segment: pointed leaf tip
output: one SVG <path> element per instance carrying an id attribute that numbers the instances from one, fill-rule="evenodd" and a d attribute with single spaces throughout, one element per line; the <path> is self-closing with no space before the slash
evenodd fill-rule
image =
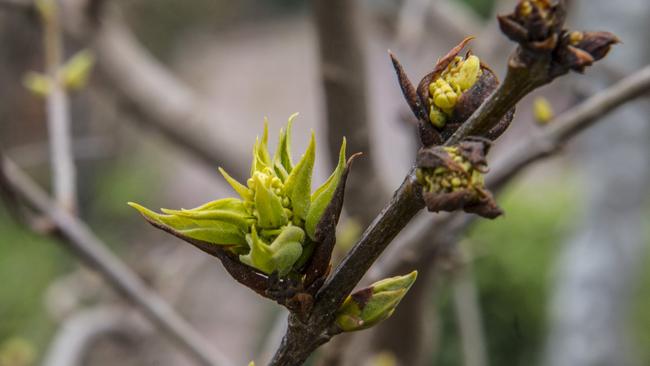
<path id="1" fill-rule="evenodd" d="M 217 168 L 224 178 L 228 183 L 240 196 L 244 200 L 253 200 L 252 193 L 248 187 L 242 184 L 228 174 L 222 167 Z"/>

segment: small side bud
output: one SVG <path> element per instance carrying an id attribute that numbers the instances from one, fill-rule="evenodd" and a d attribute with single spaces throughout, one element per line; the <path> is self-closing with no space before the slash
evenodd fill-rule
<path id="1" fill-rule="evenodd" d="M 553 119 L 554 115 L 553 109 L 551 105 L 547 99 L 543 97 L 539 97 L 534 100 L 533 105 L 533 115 L 535 119 L 538 124 L 546 124 Z"/>
<path id="2" fill-rule="evenodd" d="M 507 37 L 516 42 L 526 49 L 535 52 L 544 52 L 549 53 L 554 50 L 558 42 L 558 35 L 562 28 L 566 17 L 565 6 L 562 1 L 544 0 L 521 0 L 516 6 L 514 12 L 510 14 L 497 17 L 501 30 Z"/>
<path id="3" fill-rule="evenodd" d="M 487 164 L 485 156 L 489 147 L 489 141 L 482 139 L 465 140 L 456 146 L 440 146 L 422 149 L 418 155 L 416 178 L 423 188 L 423 194 L 428 210 L 434 212 L 463 210 L 469 213 L 474 213 L 487 218 L 495 218 L 501 215 L 502 211 L 496 204 L 490 192 L 485 188 L 483 175 L 487 170 Z"/>
<path id="4" fill-rule="evenodd" d="M 390 317 L 399 303 L 408 291 L 416 279 L 418 271 L 414 271 L 407 275 L 389 278 L 375 283 L 369 287 L 356 292 L 348 297 L 337 312 L 336 319 L 336 324 L 342 331 L 347 332 L 355 331 L 369 328 Z"/>
<path id="5" fill-rule="evenodd" d="M 620 41 L 616 36 L 609 32 L 591 32 L 571 31 L 573 32 L 564 31 L 561 37 L 560 45 L 556 53 L 556 58 L 559 63 L 577 72 L 584 72 L 585 68 L 606 56 L 610 50 L 612 45 L 619 43 Z"/>

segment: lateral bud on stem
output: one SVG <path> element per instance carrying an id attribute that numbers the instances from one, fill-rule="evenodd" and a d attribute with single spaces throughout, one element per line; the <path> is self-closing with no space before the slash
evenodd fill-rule
<path id="1" fill-rule="evenodd" d="M 418 271 L 414 271 L 407 275 L 389 278 L 379 281 L 364 289 L 358 291 L 347 297 L 343 304 L 336 314 L 336 325 L 341 331 L 348 332 L 366 329 L 371 327 L 390 317 L 399 303 L 406 294 L 416 279 Z"/>
<path id="2" fill-rule="evenodd" d="M 500 216 L 503 212 L 497 205 L 491 193 L 484 186 L 484 175 L 487 171 L 487 162 L 485 158 L 490 145 L 489 141 L 481 138 L 474 138 L 463 141 L 457 145 L 451 146 L 439 146 L 421 149 L 418 155 L 416 176 L 418 181 L 423 186 L 423 196 L 428 209 L 431 212 L 463 210 L 483 217 L 492 219 Z"/>

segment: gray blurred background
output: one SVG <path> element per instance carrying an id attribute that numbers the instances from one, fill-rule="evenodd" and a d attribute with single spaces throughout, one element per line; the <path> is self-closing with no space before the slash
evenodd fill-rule
<path id="1" fill-rule="evenodd" d="M 216 170 L 217 166 L 238 167 L 237 176 L 248 169 L 250 149 L 266 115 L 270 119 L 271 148 L 290 113 L 301 112 L 294 126 L 294 160 L 305 150 L 310 130 L 316 131 L 318 147 L 315 183 L 319 184 L 329 175 L 334 154 L 328 147 L 327 104 L 322 79 L 337 73 L 321 60 L 319 42 L 338 29 L 335 22 L 315 27 L 316 12 L 325 10 L 306 0 L 240 1 L 212 0 L 135 0 L 109 4 L 117 41 L 67 37 L 67 54 L 86 47 L 95 48 L 98 61 L 88 88 L 71 96 L 75 154 L 79 176 L 80 215 L 118 254 L 184 315 L 208 341 L 240 366 L 252 360 L 263 366 L 279 342 L 286 315 L 277 306 L 234 282 L 216 260 L 147 225 L 125 202 L 138 201 L 149 207 L 189 207 L 232 194 Z M 398 308 L 417 321 L 417 329 L 397 317 L 373 330 L 403 334 L 401 342 L 420 344 L 417 357 L 405 358 L 398 350 L 405 345 L 369 342 L 371 331 L 340 338 L 360 346 L 342 348 L 346 364 L 382 366 L 410 365 L 593 365 L 650 365 L 650 275 L 648 194 L 650 190 L 649 110 L 647 97 L 618 110 L 568 146 L 562 156 L 539 164 L 509 186 L 500 201 L 507 214 L 502 219 L 476 224 L 459 244 L 464 260 L 437 263 L 417 314 Z M 83 351 L 81 365 L 191 365 L 191 361 L 143 320 L 95 275 L 55 242 L 24 230 L 0 205 L 0 366 L 40 365 L 55 353 L 57 342 L 72 336 L 92 338 Z M 502 77 L 512 44 L 499 34 L 494 15 L 512 8 L 514 0 L 370 0 L 359 2 L 353 21 L 358 28 L 367 116 L 363 134 L 369 137 L 368 165 L 352 175 L 376 203 L 349 213 L 340 223 L 344 239 L 337 251 L 343 254 L 365 225 L 363 210 L 376 214 L 409 169 L 417 144 L 414 126 L 395 79 L 386 49 L 397 53 L 414 82 L 430 70 L 437 59 L 468 34 L 477 36 L 470 48 Z M 569 23 L 572 28 L 614 31 L 624 43 L 584 75 L 571 74 L 532 94 L 518 106 L 514 124 L 498 142 L 492 154 L 496 158 L 511 143 L 538 130 L 531 107 L 534 97 L 545 96 L 558 114 L 649 62 L 650 4 L 647 0 L 572 0 Z M 47 135 L 43 100 L 33 96 L 20 84 L 25 72 L 44 68 L 39 25 L 32 15 L 0 7 L 0 147 L 44 186 L 50 186 Z M 174 121 L 174 128 L 208 145 L 217 144 L 228 153 L 223 159 L 197 158 L 145 121 L 153 116 Z M 157 113 L 142 112 L 142 103 L 155 98 L 138 79 L 161 76 L 174 75 L 171 85 L 162 81 L 159 88 L 180 85 L 187 89 L 165 95 Z M 132 63 L 134 76 L 120 79 L 120 62 L 134 57 L 161 68 L 145 75 Z"/>

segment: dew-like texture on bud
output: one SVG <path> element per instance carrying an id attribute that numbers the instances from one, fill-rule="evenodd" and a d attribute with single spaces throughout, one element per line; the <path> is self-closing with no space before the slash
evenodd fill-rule
<path id="1" fill-rule="evenodd" d="M 416 279 L 418 271 L 414 271 L 407 275 L 388 278 L 380 281 L 373 284 L 369 287 L 358 291 L 348 296 L 336 314 L 336 324 L 341 331 L 348 332 L 355 331 L 369 328 L 388 318 L 392 314 L 399 303 L 406 294 Z"/>
<path id="2" fill-rule="evenodd" d="M 485 156 L 490 143 L 483 140 L 464 141 L 457 145 L 448 147 L 439 146 L 420 150 L 418 157 L 418 169 L 416 173 L 417 180 L 423 186 L 423 194 L 428 210 L 433 212 L 462 210 L 488 218 L 496 218 L 503 213 L 496 204 L 490 192 L 484 186 L 484 174 L 488 168 Z"/>
<path id="3" fill-rule="evenodd" d="M 343 141 L 338 165 L 327 181 L 312 194 L 311 188 L 316 148 L 315 138 L 312 133 L 308 148 L 296 164 L 292 163 L 290 147 L 291 125 L 296 116 L 292 114 L 286 128 L 281 130 L 277 148 L 272 157 L 268 150 L 268 124 L 265 120 L 263 136 L 254 143 L 250 175 L 245 184 L 240 183 L 220 167 L 219 170 L 240 198 L 225 198 L 210 202 L 193 209 L 162 209 L 163 214 L 159 214 L 134 203 L 128 203 L 136 209 L 153 225 L 189 241 L 196 240 L 206 244 L 218 246 L 229 252 L 230 257 L 253 268 L 259 273 L 278 276 L 282 278 L 296 272 L 308 263 L 316 245 L 316 232 L 321 218 L 332 200 L 346 170 L 345 145 Z"/>

